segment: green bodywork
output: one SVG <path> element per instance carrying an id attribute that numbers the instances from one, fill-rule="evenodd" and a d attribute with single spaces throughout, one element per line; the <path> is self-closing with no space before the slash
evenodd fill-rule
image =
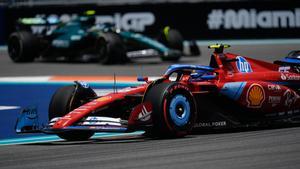
<path id="1" fill-rule="evenodd" d="M 76 49 L 89 47 L 86 45 L 91 45 L 87 41 L 95 40 L 102 36 L 106 32 L 114 32 L 118 34 L 122 38 L 126 45 L 130 44 L 131 46 L 127 48 L 135 49 L 135 45 L 140 47 L 136 47 L 136 49 L 140 49 L 141 45 L 145 49 L 154 49 L 162 54 L 168 53 L 171 49 L 166 46 L 160 42 L 154 39 L 139 33 L 127 31 L 123 31 L 117 30 L 114 26 L 110 25 L 95 25 L 95 16 L 79 16 L 65 23 L 59 22 L 59 21 L 54 19 L 51 24 L 47 19 L 41 18 L 23 18 L 19 19 L 19 23 L 23 25 L 30 26 L 42 26 L 46 27 L 47 33 L 40 34 L 39 36 L 43 38 L 48 40 L 50 47 L 56 49 Z M 51 30 L 47 26 L 55 26 L 55 28 Z M 125 42 L 135 42 L 133 43 L 127 43 Z"/>
<path id="2" fill-rule="evenodd" d="M 168 48 L 163 44 L 153 39 L 141 34 L 137 33 L 130 32 L 126 31 L 123 31 L 119 33 L 121 37 L 126 40 L 135 41 L 143 44 L 148 47 L 156 50 L 162 53 L 168 52 L 170 49 Z"/>

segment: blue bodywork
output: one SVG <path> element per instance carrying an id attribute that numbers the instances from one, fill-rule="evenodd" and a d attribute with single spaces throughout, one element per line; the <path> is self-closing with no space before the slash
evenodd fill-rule
<path id="1" fill-rule="evenodd" d="M 284 58 L 280 60 L 278 60 L 274 62 L 275 64 L 286 65 L 297 65 L 297 67 L 300 63 L 300 52 L 299 50 L 295 50 L 293 51 L 292 51 Z"/>
<path id="2" fill-rule="evenodd" d="M 169 66 L 167 70 L 164 74 L 165 75 L 169 75 L 173 73 L 174 72 L 179 71 L 190 70 L 190 71 L 194 70 L 198 73 L 200 73 L 213 72 L 214 70 L 215 69 L 209 66 L 197 65 L 178 64 L 174 64 L 174 65 Z"/>
<path id="3" fill-rule="evenodd" d="M 227 82 L 229 83 L 225 83 L 220 92 L 222 94 L 234 100 L 238 100 L 240 97 L 242 93 L 245 86 L 246 86 L 246 82 Z"/>
<path id="4" fill-rule="evenodd" d="M 165 79 L 166 78 L 168 78 L 174 73 L 178 73 L 177 76 L 178 79 L 180 77 L 182 73 L 187 72 L 189 72 L 190 76 L 190 81 L 193 82 L 201 81 L 206 80 L 211 80 L 216 78 L 217 77 L 215 73 L 214 72 L 214 68 L 210 67 L 211 66 L 195 65 L 190 65 L 174 64 L 176 65 L 171 65 L 164 74 Z"/>
<path id="5" fill-rule="evenodd" d="M 282 59 L 279 61 L 286 63 L 296 64 L 300 64 L 300 59 L 294 58 L 292 58 L 286 57 Z"/>

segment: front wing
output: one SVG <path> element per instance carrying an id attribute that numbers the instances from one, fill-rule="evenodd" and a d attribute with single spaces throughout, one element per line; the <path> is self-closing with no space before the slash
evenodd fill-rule
<path id="1" fill-rule="evenodd" d="M 59 120 L 59 117 L 51 119 L 49 124 L 45 125 L 41 124 L 39 121 L 39 117 L 36 108 L 27 108 L 22 110 L 18 118 L 16 123 L 15 128 L 16 133 L 39 133 L 54 134 L 63 132 L 68 131 L 81 130 L 85 130 L 97 132 L 127 132 L 128 130 L 128 121 L 120 119 L 121 118 L 102 117 L 96 116 L 88 116 L 87 118 L 83 119 L 75 124 L 61 129 L 57 129 L 53 128 L 52 127 L 55 122 Z"/>

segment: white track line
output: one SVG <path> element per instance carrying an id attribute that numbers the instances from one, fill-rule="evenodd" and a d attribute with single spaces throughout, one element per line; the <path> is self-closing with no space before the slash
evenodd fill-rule
<path id="1" fill-rule="evenodd" d="M 2 77 L 0 78 L 0 82 L 45 82 L 50 81 L 48 80 L 52 77 L 50 76 L 18 76 L 16 77 Z"/>

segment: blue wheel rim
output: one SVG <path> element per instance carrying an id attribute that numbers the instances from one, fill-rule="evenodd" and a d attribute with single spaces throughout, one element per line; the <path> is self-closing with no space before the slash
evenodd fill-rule
<path id="1" fill-rule="evenodd" d="M 179 94 L 177 95 L 176 95 L 172 98 L 170 103 L 169 110 L 170 116 L 173 122 L 178 126 L 183 126 L 187 124 L 189 120 L 191 112 L 190 111 L 190 104 L 187 98 L 184 96 L 180 94 Z"/>

